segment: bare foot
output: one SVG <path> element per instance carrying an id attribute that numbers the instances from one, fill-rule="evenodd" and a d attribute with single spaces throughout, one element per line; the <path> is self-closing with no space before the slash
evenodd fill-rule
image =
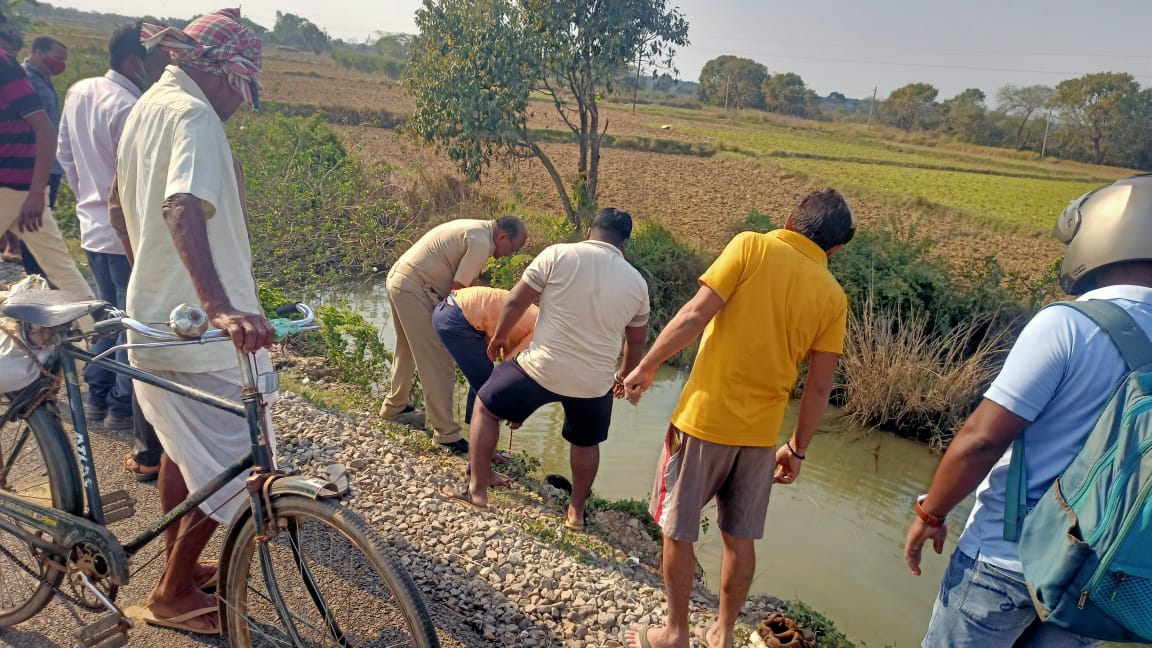
<path id="1" fill-rule="evenodd" d="M 566 514 L 566 521 L 568 528 L 581 529 L 584 527 L 584 521 L 585 515 L 584 511 L 576 512 L 571 505 L 569 505 Z"/>
<path id="2" fill-rule="evenodd" d="M 203 589 L 204 585 L 216 576 L 218 572 L 218 564 L 213 560 L 212 562 L 200 562 L 193 568 L 192 577 L 193 582 L 199 587 Z"/>
<path id="3" fill-rule="evenodd" d="M 162 619 L 171 619 L 199 609 L 210 608 L 216 606 L 216 598 L 196 590 L 169 598 L 160 596 L 154 589 L 147 602 L 147 607 L 155 617 Z M 218 634 L 220 630 L 220 619 L 217 612 L 209 612 L 183 622 L 184 628 L 191 632 L 196 632 L 206 634 Z"/>
<path id="4" fill-rule="evenodd" d="M 706 631 L 706 640 L 709 648 L 734 648 L 734 637 L 730 628 L 726 633 L 718 624 L 714 624 Z"/>
<path id="5" fill-rule="evenodd" d="M 496 471 L 491 471 L 489 479 L 489 487 L 508 487 L 515 481 L 509 476 Z"/>
<path id="6" fill-rule="evenodd" d="M 622 633 L 625 648 L 689 648 L 689 636 L 675 637 L 669 627 L 659 628 L 643 625 L 633 624 Z"/>

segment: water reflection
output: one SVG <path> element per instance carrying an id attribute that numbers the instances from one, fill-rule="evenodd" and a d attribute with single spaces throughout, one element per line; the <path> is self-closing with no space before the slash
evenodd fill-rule
<path id="1" fill-rule="evenodd" d="M 758 561 L 752 593 L 769 593 L 785 599 L 799 598 L 828 615 L 850 638 L 872 646 L 918 646 L 950 551 L 972 504 L 965 500 L 951 516 L 953 531 L 944 556 L 926 554 L 923 577 L 912 577 L 903 560 L 904 534 L 912 518 L 912 501 L 927 488 L 938 460 L 925 445 L 883 432 L 860 430 L 846 424 L 833 410 L 822 424 L 797 483 L 774 489 L 764 538 L 756 544 Z M 600 471 L 595 484 L 597 494 L 606 498 L 648 499 L 661 443 L 686 374 L 664 367 L 639 407 L 616 401 L 610 438 L 602 446 Z M 556 405 L 539 410 L 511 439 L 513 449 L 540 457 L 544 471 L 570 475 L 567 444 L 561 439 L 562 410 Z M 388 346 L 395 344 L 383 285 L 353 290 L 312 296 L 319 301 L 346 301 L 381 330 Z M 719 587 L 720 541 L 714 506 L 705 512 L 712 523 L 696 549 L 711 587 Z M 785 431 L 795 424 L 795 406 L 785 421 Z M 508 430 L 504 427 L 501 446 L 509 444 Z"/>

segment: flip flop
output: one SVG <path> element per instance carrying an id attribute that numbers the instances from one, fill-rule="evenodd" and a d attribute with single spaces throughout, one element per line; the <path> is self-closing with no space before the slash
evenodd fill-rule
<path id="1" fill-rule="evenodd" d="M 184 631 L 197 634 L 210 635 L 218 635 L 222 633 L 220 627 L 211 628 L 206 630 L 199 626 L 194 626 L 187 623 L 201 616 L 218 613 L 218 607 L 214 605 L 210 607 L 205 607 L 172 617 L 159 617 L 152 612 L 151 608 L 146 607 L 142 608 L 141 618 L 146 624 Z M 219 623 L 219 617 L 216 622 Z"/>
<path id="2" fill-rule="evenodd" d="M 218 563 L 215 561 L 207 561 L 199 563 L 203 566 L 210 566 L 214 568 L 212 575 L 207 579 L 200 583 L 197 583 L 197 588 L 206 593 L 211 594 L 216 591 L 219 579 L 219 572 Z"/>
<path id="3" fill-rule="evenodd" d="M 488 507 L 473 502 L 471 495 L 467 487 L 462 487 L 451 484 L 445 484 L 438 488 L 438 492 L 441 496 L 454 501 L 461 502 L 478 509 L 483 509 Z"/>
<path id="4" fill-rule="evenodd" d="M 124 458 L 122 465 L 127 472 L 132 473 L 136 480 L 140 482 L 149 482 L 157 479 L 160 471 L 160 465 L 152 466 L 143 466 L 136 462 L 134 458 L 134 453 L 129 452 Z"/>
<path id="5" fill-rule="evenodd" d="M 342 496 L 348 493 L 351 488 L 351 477 L 348 471 L 344 465 L 340 463 L 335 463 L 328 466 L 325 471 L 326 478 L 335 490 L 334 496 Z"/>
<path id="6" fill-rule="evenodd" d="M 633 624 L 629 626 L 622 628 L 619 635 L 619 639 L 624 648 L 651 648 L 651 645 L 647 637 L 647 633 L 651 626 L 642 624 L 640 625 Z M 637 635 L 639 639 L 639 645 L 629 643 L 626 633 L 629 629 L 633 630 Z"/>

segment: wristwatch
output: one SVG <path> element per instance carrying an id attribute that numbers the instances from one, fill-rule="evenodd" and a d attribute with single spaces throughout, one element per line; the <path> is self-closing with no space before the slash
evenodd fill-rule
<path id="1" fill-rule="evenodd" d="M 922 502 L 926 499 L 927 494 L 922 494 L 917 497 L 914 507 L 915 512 L 918 518 L 927 526 L 938 527 L 942 526 L 946 520 L 946 515 L 935 515 L 926 511 L 922 506 Z"/>

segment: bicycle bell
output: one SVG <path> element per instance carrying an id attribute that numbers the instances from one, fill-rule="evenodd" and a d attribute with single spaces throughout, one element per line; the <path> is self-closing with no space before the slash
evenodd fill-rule
<path id="1" fill-rule="evenodd" d="M 169 325 L 174 333 L 185 338 L 199 338 L 209 328 L 209 322 L 206 313 L 200 306 L 183 303 L 171 310 Z"/>

